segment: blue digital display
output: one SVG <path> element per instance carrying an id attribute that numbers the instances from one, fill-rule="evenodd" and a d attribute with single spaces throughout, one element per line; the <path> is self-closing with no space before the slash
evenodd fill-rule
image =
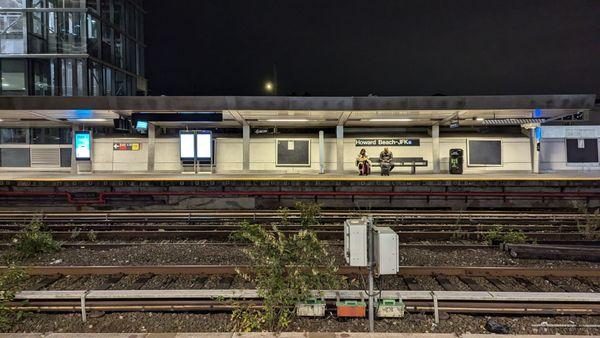
<path id="1" fill-rule="evenodd" d="M 147 130 L 148 128 L 148 122 L 146 121 L 137 121 L 136 124 L 136 129 L 141 130 Z"/>
<path id="2" fill-rule="evenodd" d="M 75 150 L 75 154 L 76 160 L 91 160 L 91 133 L 88 131 L 75 131 L 75 145 L 74 143 Z"/>
<path id="3" fill-rule="evenodd" d="M 535 111 L 534 112 L 533 117 L 536 118 L 541 118 L 542 116 L 542 110 L 538 108 L 537 108 L 533 110 Z"/>

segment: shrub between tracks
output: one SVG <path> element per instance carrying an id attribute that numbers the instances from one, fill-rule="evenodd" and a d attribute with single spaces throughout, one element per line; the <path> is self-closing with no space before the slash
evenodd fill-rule
<path id="1" fill-rule="evenodd" d="M 16 250 L 18 258 L 29 258 L 37 255 L 41 253 L 45 253 L 54 252 L 60 250 L 60 244 L 54 240 L 51 233 L 43 231 L 44 224 L 39 221 L 35 220 L 26 225 L 25 227 L 13 240 L 13 248 Z"/>
<path id="2" fill-rule="evenodd" d="M 259 225 L 247 223 L 243 223 L 236 237 L 246 240 L 251 244 L 243 251 L 250 259 L 250 267 L 247 273 L 238 272 L 245 280 L 255 284 L 259 295 L 263 300 L 263 307 L 259 309 L 240 306 L 234 310 L 232 316 L 235 331 L 250 331 L 259 330 L 280 331 L 289 325 L 294 314 L 294 307 L 298 302 L 302 302 L 312 297 L 311 290 L 337 289 L 344 285 L 344 278 L 336 274 L 338 267 L 314 232 L 307 230 L 303 230 L 291 235 L 286 235 L 275 226 L 269 231 Z M 318 266 L 326 266 L 326 269 L 319 269 Z"/>

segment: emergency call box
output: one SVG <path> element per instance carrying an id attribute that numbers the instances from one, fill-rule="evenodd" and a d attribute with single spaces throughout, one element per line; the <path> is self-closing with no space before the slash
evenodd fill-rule
<path id="1" fill-rule="evenodd" d="M 374 227 L 374 251 L 376 266 L 376 273 L 379 275 L 394 275 L 398 273 L 399 267 L 399 238 L 397 233 L 389 227 Z"/>
<path id="2" fill-rule="evenodd" d="M 344 249 L 346 262 L 351 266 L 358 266 L 363 267 L 368 266 L 367 234 L 369 221 L 366 217 L 359 219 L 349 219 L 344 222 Z"/>

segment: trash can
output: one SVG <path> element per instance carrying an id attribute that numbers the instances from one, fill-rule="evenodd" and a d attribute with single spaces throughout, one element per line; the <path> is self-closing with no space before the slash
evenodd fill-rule
<path id="1" fill-rule="evenodd" d="M 463 172 L 463 161 L 464 163 L 463 149 L 450 149 L 449 166 L 449 173 L 452 174 L 462 174 Z"/>

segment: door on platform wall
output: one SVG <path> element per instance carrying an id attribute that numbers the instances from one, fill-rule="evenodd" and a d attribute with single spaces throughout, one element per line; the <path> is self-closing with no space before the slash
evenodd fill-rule
<path id="1" fill-rule="evenodd" d="M 27 168 L 43 170 L 48 169 L 71 168 L 71 137 L 69 128 L 0 128 L 0 168 L 4 170 L 21 170 Z"/>

